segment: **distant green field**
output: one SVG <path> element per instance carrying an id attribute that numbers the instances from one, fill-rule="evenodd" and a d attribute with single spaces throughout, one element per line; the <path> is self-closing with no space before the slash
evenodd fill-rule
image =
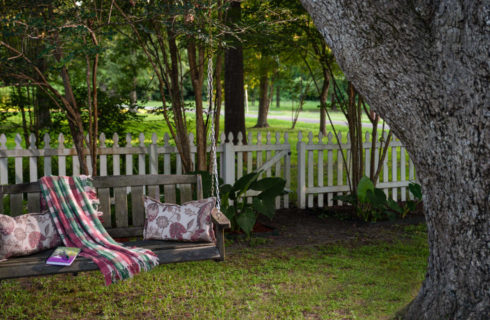
<path id="1" fill-rule="evenodd" d="M 293 112 L 298 106 L 298 102 L 293 101 L 289 100 L 285 100 L 281 102 L 280 108 L 276 108 L 275 101 L 271 104 L 269 111 L 269 115 L 274 116 L 279 116 L 292 118 Z M 313 101 L 309 100 L 304 103 L 303 109 L 300 113 L 299 118 L 316 119 L 320 120 L 320 116 L 319 101 Z M 333 121 L 346 121 L 345 117 L 341 111 L 336 111 L 334 112 L 330 111 L 330 115 Z M 253 106 L 250 100 L 248 109 L 246 114 L 257 114 L 258 110 L 258 104 L 257 100 Z M 161 106 L 161 102 L 157 101 L 150 101 L 142 103 L 142 105 L 150 107 L 157 107 Z M 369 123 L 369 119 L 365 116 L 363 116 L 362 122 Z M 188 102 L 192 103 L 191 101 Z"/>

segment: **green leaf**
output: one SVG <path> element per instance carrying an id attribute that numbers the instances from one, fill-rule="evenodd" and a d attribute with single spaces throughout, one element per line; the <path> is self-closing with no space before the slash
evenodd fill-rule
<path id="1" fill-rule="evenodd" d="M 237 198 L 241 196 L 243 194 L 248 190 L 250 185 L 257 179 L 261 172 L 261 171 L 257 172 L 253 172 L 241 177 L 241 178 L 237 180 L 233 186 L 232 191 L 233 193 L 238 191 Z"/>
<path id="2" fill-rule="evenodd" d="M 388 207 L 392 210 L 396 212 L 401 214 L 403 213 L 403 209 L 398 205 L 399 204 L 392 199 L 390 197 L 387 202 Z"/>
<path id="3" fill-rule="evenodd" d="M 248 235 L 246 236 L 250 236 L 250 234 L 256 221 L 256 216 L 253 211 L 251 207 L 246 207 L 244 211 L 240 213 L 236 219 L 238 226 Z"/>
<path id="4" fill-rule="evenodd" d="M 413 194 L 416 199 L 421 200 L 422 198 L 422 192 L 421 187 L 419 184 L 415 183 L 410 183 L 408 186 L 409 191 Z"/>
<path id="5" fill-rule="evenodd" d="M 356 203 L 356 198 L 355 196 L 351 194 L 346 194 L 348 195 L 335 195 L 333 196 L 333 200 L 340 200 L 340 201 L 349 203 L 353 205 L 357 204 Z"/>
<path id="6" fill-rule="evenodd" d="M 229 184 L 225 184 L 225 185 L 220 186 L 220 194 L 227 194 L 231 192 L 232 188 L 233 187 Z"/>
<path id="7" fill-rule="evenodd" d="M 233 221 L 235 217 L 235 208 L 233 207 L 229 207 L 225 209 L 222 209 L 223 214 L 231 221 Z"/>
<path id="8" fill-rule="evenodd" d="M 258 212 L 266 216 L 270 219 L 272 219 L 275 214 L 275 206 L 274 199 L 270 200 L 263 200 L 259 198 L 254 197 L 253 200 L 253 208 Z"/>
<path id="9" fill-rule="evenodd" d="M 358 186 L 357 187 L 357 197 L 359 201 L 364 202 L 366 201 L 366 199 L 368 191 L 370 191 L 374 192 L 375 188 L 373 183 L 370 179 L 365 176 L 363 176 L 359 182 Z"/>
<path id="10" fill-rule="evenodd" d="M 258 191 L 264 191 L 270 189 L 283 189 L 285 185 L 286 181 L 284 179 L 276 177 L 268 177 L 254 182 L 250 185 L 250 189 Z"/>
<path id="11" fill-rule="evenodd" d="M 282 195 L 286 193 L 284 189 L 286 181 L 282 180 L 279 184 L 272 188 L 266 190 L 259 194 L 258 197 L 261 199 L 271 199 L 271 200 L 275 199 L 275 197 Z"/>

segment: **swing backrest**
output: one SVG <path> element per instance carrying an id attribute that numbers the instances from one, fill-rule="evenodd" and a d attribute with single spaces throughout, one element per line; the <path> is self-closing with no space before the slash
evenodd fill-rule
<path id="1" fill-rule="evenodd" d="M 130 176 L 116 176 L 94 177 L 93 183 L 100 201 L 100 209 L 103 213 L 102 217 L 104 226 L 113 237 L 136 237 L 141 236 L 145 220 L 145 213 L 142 196 L 147 195 L 162 202 L 173 203 L 182 203 L 193 200 L 198 200 L 203 198 L 201 175 L 132 175 Z M 28 202 L 28 207 L 23 206 L 28 194 L 40 194 L 40 186 L 38 182 L 32 183 L 0 186 L 0 201 L 6 195 L 10 195 L 10 211 L 5 213 L 0 205 L 0 212 L 14 216 L 29 212 L 39 212 L 39 203 Z"/>

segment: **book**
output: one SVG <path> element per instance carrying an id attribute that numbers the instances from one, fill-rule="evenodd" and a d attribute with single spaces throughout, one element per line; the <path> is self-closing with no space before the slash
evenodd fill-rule
<path id="1" fill-rule="evenodd" d="M 72 247 L 58 247 L 47 260 L 46 263 L 47 264 L 51 265 L 70 266 L 80 252 L 80 248 Z"/>

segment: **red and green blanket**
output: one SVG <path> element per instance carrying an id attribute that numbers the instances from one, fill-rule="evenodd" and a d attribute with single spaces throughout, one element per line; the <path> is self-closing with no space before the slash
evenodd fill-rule
<path id="1" fill-rule="evenodd" d="M 97 212 L 92 205 L 92 201 L 84 190 L 91 185 L 91 181 L 87 176 L 67 177 L 48 176 L 40 179 L 42 193 L 45 198 L 50 212 L 64 245 L 70 247 L 77 247 L 81 249 L 80 255 L 92 259 L 98 266 L 105 278 L 106 286 L 118 280 L 129 278 L 143 270 L 149 270 L 158 264 L 158 257 L 150 250 L 139 248 L 128 248 L 116 242 L 107 232 L 98 218 Z"/>

